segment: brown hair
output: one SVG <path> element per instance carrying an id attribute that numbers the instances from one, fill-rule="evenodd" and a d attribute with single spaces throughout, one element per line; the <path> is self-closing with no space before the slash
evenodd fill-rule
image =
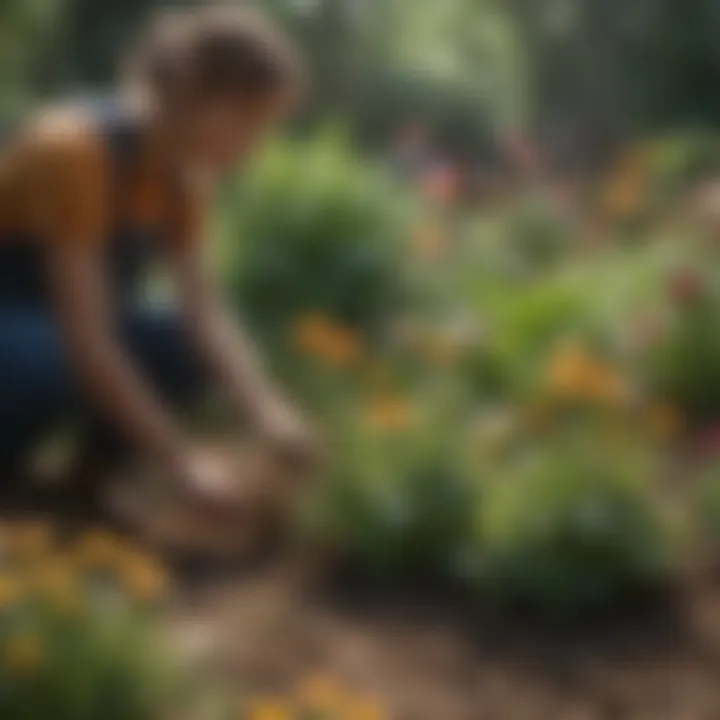
<path id="1" fill-rule="evenodd" d="M 299 54 L 289 39 L 260 12 L 246 6 L 209 6 L 188 10 L 167 11 L 158 16 L 126 62 L 124 78 L 131 88 L 143 90 L 154 96 L 166 97 L 185 83 L 203 95 L 254 100 L 271 94 L 286 92 L 296 93 L 304 89 L 305 77 Z"/>

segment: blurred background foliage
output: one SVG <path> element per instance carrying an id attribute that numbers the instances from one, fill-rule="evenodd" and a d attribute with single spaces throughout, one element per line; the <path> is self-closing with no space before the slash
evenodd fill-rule
<path id="1" fill-rule="evenodd" d="M 315 71 L 317 113 L 348 111 L 367 139 L 376 142 L 391 132 L 399 120 L 423 115 L 462 152 L 482 150 L 493 130 L 521 125 L 533 127 L 565 161 L 597 160 L 609 145 L 628 134 L 673 126 L 710 124 L 718 118 L 717 5 L 710 0 L 631 0 L 549 0 L 540 4 L 531 0 L 352 0 L 267 0 L 261 4 L 271 9 L 305 46 Z M 18 94 L 37 89 L 58 91 L 71 85 L 104 84 L 112 78 L 119 54 L 147 16 L 170 3 L 153 0 L 5 0 L 0 7 L 0 30 L 3 36 L 1 62 L 3 86 Z M 188 5 L 198 0 L 177 0 L 169 4 Z"/>

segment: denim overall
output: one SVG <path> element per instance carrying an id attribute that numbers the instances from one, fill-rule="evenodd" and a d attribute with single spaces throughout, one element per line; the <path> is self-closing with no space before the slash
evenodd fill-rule
<path id="1" fill-rule="evenodd" d="M 106 424 L 80 388 L 63 350 L 62 342 L 49 302 L 43 268 L 42 244 L 30 238 L 0 237 L 0 467 L 10 466 L 27 455 L 44 436 L 67 425 L 86 427 L 90 441 L 114 453 L 122 450 L 122 441 Z M 132 227 L 117 218 L 107 240 L 107 271 L 112 287 L 117 335 L 139 370 L 163 400 L 175 406 L 185 404 L 198 389 L 199 374 L 175 313 L 169 309 L 159 310 L 139 301 L 136 296 L 140 281 L 151 262 L 156 258 L 162 239 L 160 229 L 152 227 Z M 140 147 L 140 128 L 129 114 L 111 103 L 93 108 L 111 159 L 117 187 L 121 190 L 136 162 Z"/>

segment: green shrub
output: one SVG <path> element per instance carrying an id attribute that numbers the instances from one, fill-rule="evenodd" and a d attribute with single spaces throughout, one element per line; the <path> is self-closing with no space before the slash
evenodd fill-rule
<path id="1" fill-rule="evenodd" d="M 396 581 L 400 578 L 452 578 L 459 553 L 470 543 L 477 504 L 477 491 L 463 471 L 457 449 L 457 427 L 440 411 L 408 405 L 402 400 L 384 399 L 354 417 L 333 438 L 333 456 L 330 469 L 314 508 L 313 530 L 321 543 L 333 549 L 343 562 L 375 579 Z"/>
<path id="2" fill-rule="evenodd" d="M 700 129 L 695 129 L 650 141 L 645 150 L 648 162 L 648 171 L 651 191 L 657 203 L 662 202 L 690 188 L 694 183 L 710 178 L 717 169 L 720 162 L 720 144 L 717 137 L 714 133 Z"/>
<path id="3" fill-rule="evenodd" d="M 236 305 L 262 330 L 283 332 L 297 316 L 310 312 L 320 312 L 345 325 L 371 333 L 403 302 L 404 251 L 407 232 L 403 198 L 383 173 L 356 157 L 340 135 L 328 133 L 311 140 L 278 142 L 269 148 L 245 180 L 229 190 L 224 200 L 221 221 L 226 239 L 224 264 Z"/>
<path id="4" fill-rule="evenodd" d="M 554 265 L 566 255 L 570 247 L 572 234 L 569 221 L 543 197 L 532 195 L 522 199 L 512 209 L 507 220 L 507 239 L 510 251 L 516 255 L 518 260 L 528 270 L 545 270 Z"/>
<path id="5" fill-rule="evenodd" d="M 694 527 L 701 540 L 707 545 L 713 555 L 717 556 L 720 549 L 720 467 L 714 463 L 711 467 L 703 469 L 700 476 L 696 481 L 695 489 L 691 496 L 693 500 L 692 515 L 694 522 Z"/>
<path id="6" fill-rule="evenodd" d="M 586 336 L 590 322 L 586 296 L 582 288 L 572 278 L 570 283 L 564 278 L 551 276 L 515 286 L 498 287 L 483 300 L 484 309 L 479 311 L 487 320 L 485 356 L 478 366 L 467 365 L 468 376 L 473 384 L 477 382 L 499 393 L 524 396 L 534 381 L 538 367 L 558 342 L 568 335 Z"/>
<path id="7" fill-rule="evenodd" d="M 715 417 L 720 409 L 720 328 L 718 321 L 720 310 L 720 297 L 701 277 L 691 273 L 683 273 L 670 280 L 671 291 L 676 300 L 668 313 L 663 331 L 643 354 L 641 358 L 651 389 L 664 400 L 682 410 L 691 419 L 701 420 Z"/>
<path id="8" fill-rule="evenodd" d="M 485 489 L 480 527 L 479 574 L 481 585 L 487 593 L 501 602 L 559 616 L 606 608 L 651 588 L 669 577 L 672 557 L 672 534 L 649 491 L 650 465 L 626 453 L 596 447 L 586 439 L 580 441 L 565 433 L 553 441 L 545 437 L 542 449 L 509 462 Z"/>

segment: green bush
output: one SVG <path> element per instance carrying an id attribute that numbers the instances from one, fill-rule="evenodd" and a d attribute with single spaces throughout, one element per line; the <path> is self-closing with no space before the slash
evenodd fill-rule
<path id="1" fill-rule="evenodd" d="M 508 463 L 485 489 L 481 513 L 478 573 L 483 589 L 499 602 L 561 617 L 585 611 L 606 609 L 667 579 L 672 568 L 672 534 L 649 491 L 650 467 L 645 461 L 623 452 L 597 447 L 586 437 L 581 441 L 565 433 L 553 441 L 545 437 L 542 449 Z"/>
<path id="2" fill-rule="evenodd" d="M 641 358 L 651 389 L 664 400 L 679 408 L 691 419 L 700 420 L 714 418 L 720 410 L 720 328 L 718 321 L 720 310 L 720 297 L 700 276 L 693 273 L 681 273 L 670 280 L 671 290 L 675 300 L 667 317 L 666 326 L 655 342 L 649 346 Z"/>
<path id="3" fill-rule="evenodd" d="M 332 549 L 343 563 L 379 581 L 405 579 L 453 578 L 459 554 L 471 541 L 477 504 L 477 490 L 463 470 L 458 451 L 456 425 L 446 422 L 445 413 L 403 405 L 403 401 L 383 400 L 376 404 L 389 406 L 373 408 L 352 418 L 333 438 L 333 456 L 327 478 L 322 485 L 314 508 L 312 528 L 321 544 Z"/>
<path id="4" fill-rule="evenodd" d="M 646 146 L 650 186 L 650 190 L 656 202 L 663 202 L 692 187 L 695 183 L 711 177 L 717 170 L 720 160 L 720 144 L 716 135 L 712 132 L 701 129 L 694 129 L 651 141 Z"/>
<path id="5" fill-rule="evenodd" d="M 691 496 L 693 500 L 692 511 L 693 525 L 700 538 L 708 547 L 713 555 L 717 556 L 720 549 L 720 467 L 716 463 L 707 468 L 703 468 L 700 477 L 696 479 L 695 489 Z"/>
<path id="6" fill-rule="evenodd" d="M 247 177 L 226 193 L 221 214 L 222 230 L 226 238 L 224 264 L 236 305 L 262 330 L 283 332 L 291 321 L 306 312 L 321 312 L 348 326 L 371 333 L 404 301 L 404 250 L 407 237 L 406 206 L 397 189 L 382 172 L 357 157 L 340 134 L 328 133 L 311 140 L 280 141 L 270 147 Z"/>
<path id="7" fill-rule="evenodd" d="M 551 205 L 547 198 L 536 195 L 531 195 L 520 200 L 512 209 L 507 219 L 507 239 L 510 251 L 515 254 L 517 259 L 529 271 L 546 270 L 554 265 L 567 254 L 572 238 L 571 228 L 568 219 L 562 216 L 559 210 Z"/>

